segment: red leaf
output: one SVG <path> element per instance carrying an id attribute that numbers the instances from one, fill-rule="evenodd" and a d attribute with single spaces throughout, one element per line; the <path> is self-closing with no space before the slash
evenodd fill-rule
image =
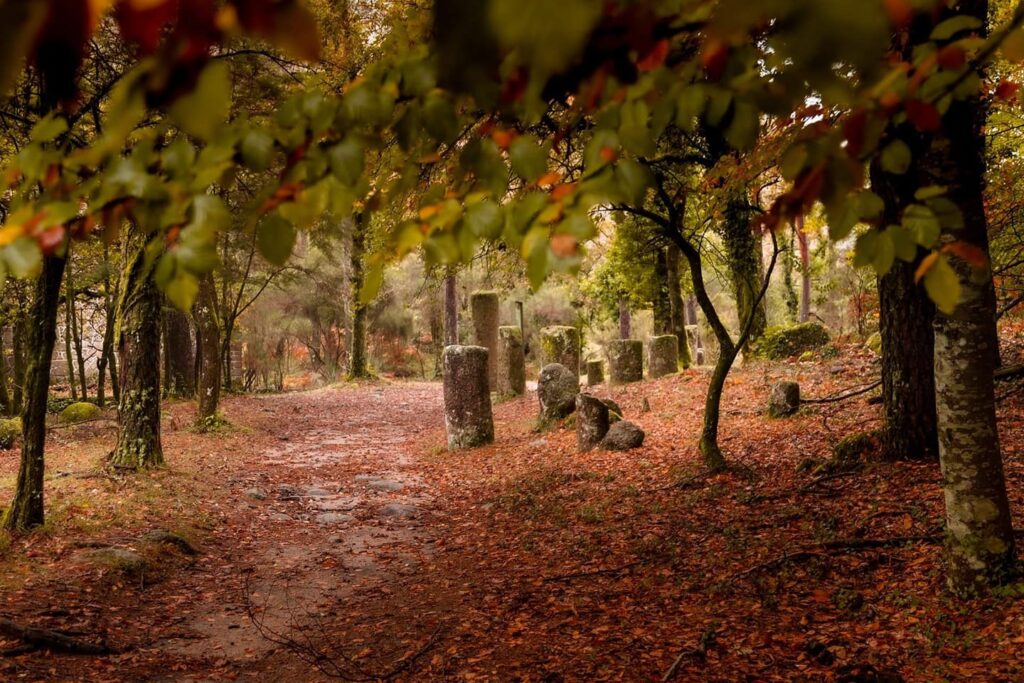
<path id="1" fill-rule="evenodd" d="M 913 8 L 907 0 L 884 0 L 884 4 L 885 10 L 892 24 L 898 27 L 903 27 L 909 24 L 913 16 Z"/>
<path id="2" fill-rule="evenodd" d="M 705 43 L 704 47 L 701 54 L 701 63 L 711 81 L 720 79 L 723 74 L 729 58 L 730 52 L 730 46 L 724 41 L 717 38 L 709 38 Z"/>
<path id="3" fill-rule="evenodd" d="M 865 134 L 865 129 L 868 117 L 866 109 L 858 109 L 845 119 L 843 126 L 843 132 L 846 143 L 846 151 L 849 156 L 854 158 L 858 157 L 863 149 Z"/>
<path id="4" fill-rule="evenodd" d="M 966 53 L 962 48 L 954 44 L 945 46 L 938 52 L 937 59 L 939 64 L 943 69 L 950 70 L 956 70 L 961 68 L 966 62 Z"/>
<path id="5" fill-rule="evenodd" d="M 637 63 L 638 69 L 642 72 L 651 71 L 664 64 L 669 52 L 669 43 L 668 39 L 663 39 L 654 44 L 653 48 L 641 59 Z"/>
<path id="6" fill-rule="evenodd" d="M 943 246 L 942 251 L 947 253 L 951 253 L 972 266 L 981 269 L 987 267 L 988 263 L 988 259 L 984 251 L 976 245 L 962 241 L 956 241 Z"/>
<path id="7" fill-rule="evenodd" d="M 1015 82 L 1003 79 L 997 86 L 995 94 L 997 98 L 1005 100 L 1010 100 L 1014 98 L 1020 89 L 1020 84 Z"/>
<path id="8" fill-rule="evenodd" d="M 45 255 L 50 255 L 63 243 L 65 234 L 65 227 L 59 225 L 48 229 L 36 236 L 37 243 L 42 251 Z"/>
<path id="9" fill-rule="evenodd" d="M 918 100 L 910 100 L 905 105 L 905 109 L 907 116 L 910 121 L 919 131 L 924 133 L 938 131 L 941 126 L 941 115 L 936 107 L 929 103 Z"/>

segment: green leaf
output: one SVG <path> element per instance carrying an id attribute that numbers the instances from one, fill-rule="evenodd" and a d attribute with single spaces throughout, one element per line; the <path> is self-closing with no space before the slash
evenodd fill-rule
<path id="1" fill-rule="evenodd" d="M 42 254 L 36 241 L 28 237 L 22 236 L 16 239 L 3 250 L 8 269 L 15 278 L 24 279 L 38 274 L 42 264 Z"/>
<path id="2" fill-rule="evenodd" d="M 758 108 L 749 102 L 737 99 L 734 108 L 732 118 L 725 132 L 726 139 L 732 148 L 742 151 L 750 150 L 754 145 L 758 136 L 760 127 L 760 116 Z"/>
<path id="3" fill-rule="evenodd" d="M 800 143 L 791 146 L 784 152 L 780 166 L 780 170 L 785 180 L 789 181 L 793 181 L 805 167 L 809 158 L 809 152 L 806 144 Z"/>
<path id="4" fill-rule="evenodd" d="M 475 236 L 487 239 L 495 239 L 500 236 L 504 223 L 504 218 L 498 203 L 490 199 L 485 199 L 467 207 L 465 213 L 465 224 Z"/>
<path id="5" fill-rule="evenodd" d="M 364 150 L 359 141 L 354 136 L 349 136 L 329 151 L 329 160 L 332 173 L 337 180 L 346 185 L 353 186 L 360 180 L 364 167 Z"/>
<path id="6" fill-rule="evenodd" d="M 200 75 L 193 92 L 177 101 L 169 110 L 170 115 L 180 128 L 190 135 L 208 142 L 214 138 L 218 130 L 229 118 L 231 103 L 231 79 L 229 67 L 225 60 L 211 62 L 206 66 Z"/>
<path id="7" fill-rule="evenodd" d="M 263 171 L 270 167 L 274 152 L 274 138 L 266 132 L 259 130 L 249 130 L 241 140 L 240 149 L 243 162 L 250 168 L 256 171 Z"/>
<path id="8" fill-rule="evenodd" d="M 65 117 L 54 114 L 50 114 L 42 119 L 33 126 L 31 133 L 31 139 L 35 142 L 44 143 L 51 142 L 68 130 L 68 124 Z"/>
<path id="9" fill-rule="evenodd" d="M 591 30 L 601 16 L 602 4 L 601 0 L 560 0 L 556 3 L 549 0 L 492 0 L 487 4 L 490 28 L 497 37 L 502 47 L 516 49 L 531 68 L 531 73 L 544 77 L 560 71 L 576 58 Z"/>
<path id="10" fill-rule="evenodd" d="M 885 230 L 893 244 L 895 256 L 902 261 L 907 262 L 912 262 L 917 255 L 918 247 L 914 237 L 909 230 L 901 226 L 891 225 Z"/>
<path id="11" fill-rule="evenodd" d="M 860 268 L 872 264 L 875 260 L 879 234 L 877 230 L 869 230 L 858 236 L 855 246 L 853 262 L 854 267 Z"/>
<path id="12" fill-rule="evenodd" d="M 531 135 L 524 135 L 516 138 L 509 147 L 509 156 L 512 168 L 519 176 L 528 182 L 533 182 L 547 171 L 547 150 L 538 144 L 535 138 Z"/>
<path id="13" fill-rule="evenodd" d="M 938 219 L 929 207 L 919 204 L 911 204 L 905 209 L 902 219 L 902 225 L 912 233 L 916 242 L 926 248 L 931 248 L 938 238 L 941 231 L 941 227 Z"/>
<path id="14" fill-rule="evenodd" d="M 296 239 L 296 230 L 292 224 L 277 214 L 270 214 L 260 221 L 256 229 L 256 245 L 259 252 L 268 262 L 278 266 L 283 266 L 291 255 Z"/>
<path id="15" fill-rule="evenodd" d="M 945 41 L 950 39 L 961 32 L 977 30 L 982 27 L 982 21 L 976 17 L 968 15 L 957 15 L 941 22 L 931 32 L 930 39 L 934 41 Z"/>
<path id="16" fill-rule="evenodd" d="M 964 219 L 963 214 L 958 205 L 947 197 L 934 197 L 924 202 L 936 217 L 942 227 L 952 230 L 959 230 L 964 228 Z"/>
<path id="17" fill-rule="evenodd" d="M 922 201 L 945 195 L 947 191 L 947 187 L 936 185 L 932 185 L 920 188 L 914 194 L 915 200 Z"/>
<path id="18" fill-rule="evenodd" d="M 945 256 L 940 254 L 938 258 L 925 274 L 924 279 L 924 286 L 929 296 L 941 312 L 948 314 L 952 314 L 961 297 L 961 286 L 958 275 L 949 263 Z"/>
<path id="19" fill-rule="evenodd" d="M 878 195 L 873 192 L 866 190 L 862 190 L 856 194 L 853 200 L 855 209 L 859 220 L 872 220 L 879 217 L 882 213 L 884 209 L 884 202 Z"/>
<path id="20" fill-rule="evenodd" d="M 882 150 L 881 157 L 881 164 L 883 169 L 889 173 L 896 175 L 901 175 L 906 173 L 909 169 L 912 159 L 912 154 L 910 149 L 906 143 L 897 139 L 888 145 Z"/>
<path id="21" fill-rule="evenodd" d="M 874 254 L 871 262 L 877 275 L 884 276 L 891 268 L 895 259 L 895 250 L 893 241 L 888 231 L 876 231 L 878 235 L 874 247 Z"/>
<path id="22" fill-rule="evenodd" d="M 182 311 L 190 311 L 198 293 L 199 286 L 198 279 L 195 275 L 179 269 L 171 280 L 164 286 L 164 292 L 170 302 L 177 308 Z"/>
<path id="23" fill-rule="evenodd" d="M 692 132 L 696 125 L 697 120 L 703 112 L 706 104 L 706 90 L 699 85 L 692 85 L 682 89 L 676 101 L 676 125 L 686 132 Z"/>
<path id="24" fill-rule="evenodd" d="M 384 270 L 383 263 L 372 263 L 365 274 L 359 294 L 360 303 L 364 305 L 371 303 L 377 296 L 383 284 Z"/>
<path id="25" fill-rule="evenodd" d="M 650 174 L 646 167 L 631 159 L 622 159 L 615 165 L 615 177 L 621 192 L 627 201 L 636 204 L 642 201 L 651 182 Z"/>

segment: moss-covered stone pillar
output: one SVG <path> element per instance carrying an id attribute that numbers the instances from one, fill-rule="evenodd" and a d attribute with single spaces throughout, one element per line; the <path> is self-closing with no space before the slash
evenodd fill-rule
<path id="1" fill-rule="evenodd" d="M 609 383 L 614 385 L 640 381 L 643 379 L 643 344 L 640 340 L 621 339 L 611 341 L 608 346 Z"/>
<path id="2" fill-rule="evenodd" d="M 604 381 L 604 375 L 603 362 L 599 359 L 594 359 L 592 360 L 588 360 L 586 364 L 587 382 L 588 386 L 596 386 L 602 384 Z"/>
<path id="3" fill-rule="evenodd" d="M 525 393 L 525 352 L 522 332 L 518 326 L 503 326 L 498 328 L 498 363 L 496 391 L 500 397 L 520 396 Z"/>
<path id="4" fill-rule="evenodd" d="M 499 299 L 497 292 L 489 291 L 479 291 L 473 293 L 470 298 L 471 312 L 474 330 L 474 344 L 488 349 L 488 376 L 489 386 L 493 389 L 497 389 L 498 347 Z"/>
<path id="5" fill-rule="evenodd" d="M 559 364 L 567 368 L 578 376 L 580 365 L 580 336 L 577 328 L 568 326 L 550 326 L 542 329 L 540 334 L 541 362 L 542 367 L 555 363 Z"/>
<path id="6" fill-rule="evenodd" d="M 446 430 L 449 450 L 467 449 L 491 443 L 494 439 L 494 432 L 490 392 L 487 374 L 488 352 L 484 347 L 451 345 L 443 350 L 443 387 Z"/>
<path id="7" fill-rule="evenodd" d="M 676 373 L 679 365 L 679 341 L 675 334 L 652 336 L 648 342 L 648 376 L 653 379 Z"/>

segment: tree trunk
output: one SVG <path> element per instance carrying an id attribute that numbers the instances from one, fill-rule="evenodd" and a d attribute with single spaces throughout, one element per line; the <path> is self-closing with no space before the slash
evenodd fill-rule
<path id="1" fill-rule="evenodd" d="M 686 312 L 680 285 L 680 253 L 678 247 L 674 244 L 670 243 L 666 248 L 668 272 L 668 289 L 671 319 L 670 332 L 676 336 L 678 341 L 679 361 L 683 368 L 688 368 L 692 363 L 688 339 L 686 331 Z"/>
<path id="2" fill-rule="evenodd" d="M 26 314 L 20 310 L 12 328 L 12 359 L 13 363 L 12 384 L 12 412 L 17 415 L 22 412 L 24 405 L 25 384 L 27 371 L 26 344 L 29 328 Z"/>
<path id="3" fill-rule="evenodd" d="M 619 300 L 618 312 L 619 334 L 619 339 L 629 339 L 631 336 L 631 315 L 629 303 L 627 298 L 623 296 Z"/>
<path id="4" fill-rule="evenodd" d="M 11 397 L 8 388 L 7 370 L 5 340 L 6 327 L 0 324 L 0 406 L 6 416 L 12 414 Z"/>
<path id="5" fill-rule="evenodd" d="M 121 360 L 120 378 L 119 425 L 117 443 L 111 457 L 111 464 L 116 467 L 134 469 L 157 466 L 163 463 L 160 423 L 160 337 L 161 295 L 152 279 L 145 257 L 146 235 L 139 226 L 130 223 L 126 232 L 124 249 L 125 269 L 122 276 L 118 305 L 116 338 Z"/>
<path id="6" fill-rule="evenodd" d="M 168 395 L 181 398 L 192 398 L 195 394 L 195 354 L 189 317 L 186 313 L 172 306 L 164 309 L 164 328 L 165 380 Z"/>
<path id="7" fill-rule="evenodd" d="M 47 404 L 53 349 L 56 342 L 56 330 L 62 280 L 66 262 L 62 257 L 48 256 L 43 259 L 42 271 L 37 280 L 29 317 L 30 321 L 27 345 L 30 355 L 25 374 L 21 460 L 12 503 L 3 522 L 8 530 L 24 530 L 44 524 L 44 456 Z"/>
<path id="8" fill-rule="evenodd" d="M 198 406 L 196 423 L 201 429 L 210 426 L 210 422 L 217 419 L 221 386 L 221 357 L 220 325 L 217 307 L 216 292 L 212 276 L 208 274 L 200 279 L 198 292 L 193 314 L 197 324 L 198 350 Z"/>
<path id="9" fill-rule="evenodd" d="M 97 366 L 98 373 L 97 386 L 97 403 L 100 407 L 104 407 L 106 402 L 105 391 L 105 373 L 109 370 L 111 381 L 111 388 L 114 402 L 119 404 L 119 392 L 116 368 L 116 356 L 114 351 L 115 315 L 111 301 L 111 283 L 108 269 L 104 281 L 103 305 L 104 309 L 104 330 L 101 353 Z M 106 244 L 103 245 L 104 261 L 109 263 L 109 250 Z"/>
<path id="10" fill-rule="evenodd" d="M 88 389 L 83 348 L 83 329 L 76 312 L 76 293 L 73 280 L 73 272 L 71 252 L 69 247 L 66 270 L 65 285 L 67 296 L 67 304 L 69 313 L 71 338 L 79 375 L 79 382 L 81 398 L 84 402 L 88 400 Z M 68 368 L 69 376 L 74 375 L 74 367 L 69 356 L 68 361 Z"/>
<path id="11" fill-rule="evenodd" d="M 72 360 L 71 341 L 72 334 L 71 313 L 69 302 L 70 296 L 66 295 L 64 307 L 64 335 L 65 375 L 68 384 L 72 400 L 78 402 L 78 394 Z"/>
<path id="12" fill-rule="evenodd" d="M 655 281 L 657 285 L 656 295 L 652 303 L 653 315 L 653 326 L 655 335 L 664 335 L 671 332 L 671 311 L 670 290 L 668 282 L 669 278 L 669 269 L 665 249 L 659 248 L 656 253 L 655 264 Z"/>
<path id="13" fill-rule="evenodd" d="M 449 270 L 447 275 L 444 280 L 444 346 L 458 345 L 459 341 L 458 320 L 458 314 L 459 306 L 458 299 L 457 280 L 453 271 Z"/>
<path id="14" fill-rule="evenodd" d="M 908 263 L 897 260 L 888 273 L 878 279 L 882 374 L 882 392 L 884 405 L 885 425 L 882 431 L 882 456 L 888 459 L 901 460 L 935 460 L 938 456 L 935 397 L 933 320 L 936 309 L 924 289 L 914 282 L 914 274 L 924 250 L 914 263 Z M 876 162 L 870 170 L 872 188 L 884 201 L 883 224 L 898 224 L 904 207 L 914 201 L 915 188 L 932 183 L 917 154 L 913 169 L 903 176 L 893 176 L 883 172 Z"/>
<path id="15" fill-rule="evenodd" d="M 803 229 L 804 223 L 802 215 L 798 220 L 797 241 L 799 246 L 800 256 L 801 291 L 799 315 L 799 322 L 804 323 L 808 322 L 810 318 L 811 281 L 810 274 L 810 258 L 808 238 Z"/>
<path id="16" fill-rule="evenodd" d="M 1003 469 L 996 419 L 993 373 L 996 356 L 995 318 L 991 298 L 991 273 L 982 281 L 963 263 L 955 260 L 962 288 L 960 301 L 952 314 L 935 313 L 935 377 L 940 459 L 946 507 L 948 566 L 947 582 L 954 592 L 965 597 L 1012 578 L 1015 567 L 1014 537 Z M 965 226 L 960 230 L 944 230 L 943 242 L 958 240 L 972 244 L 988 255 L 988 227 L 984 208 L 985 150 L 984 126 L 986 113 L 980 97 L 953 103 L 944 118 L 942 131 L 935 135 L 922 162 L 934 184 L 948 187 L 948 195 L 962 210 Z M 986 23 L 988 16 L 988 0 L 966 0 L 958 5 L 958 13 L 972 15 Z"/>
<path id="17" fill-rule="evenodd" d="M 783 257 L 783 297 L 789 322 L 796 322 L 800 314 L 800 299 L 796 291 L 793 280 L 793 271 L 797 269 L 797 260 L 794 255 L 794 251 L 797 247 L 796 242 L 796 228 L 790 231 L 789 245 Z"/>
<path id="18" fill-rule="evenodd" d="M 353 315 L 349 374 L 350 378 L 364 378 L 369 376 L 367 357 L 366 321 L 367 307 L 361 298 L 364 279 L 365 227 L 363 223 L 366 217 L 362 215 L 357 215 L 354 220 L 352 234 L 352 246 L 351 259 L 352 273 L 351 277 L 353 309 Z"/>
<path id="19" fill-rule="evenodd" d="M 766 328 L 766 314 L 763 300 L 755 306 L 754 302 L 760 290 L 763 271 L 761 248 L 761 240 L 751 226 L 750 214 L 740 202 L 735 200 L 730 202 L 726 209 L 722 229 L 723 239 L 736 302 L 739 325 L 743 326 L 745 320 L 752 319 L 752 323 L 748 343 L 755 342 L 762 337 Z"/>

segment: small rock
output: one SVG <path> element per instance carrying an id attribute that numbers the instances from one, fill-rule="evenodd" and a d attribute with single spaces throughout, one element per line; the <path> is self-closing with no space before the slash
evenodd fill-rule
<path id="1" fill-rule="evenodd" d="M 798 383 L 790 381 L 781 381 L 773 385 L 770 395 L 768 409 L 768 413 L 769 417 L 776 418 L 785 417 L 793 414 L 799 409 L 800 403 L 800 388 Z"/>
<path id="2" fill-rule="evenodd" d="M 269 515 L 269 519 L 273 521 L 292 521 L 293 518 L 289 515 L 285 513 L 279 512 L 274 512 Z"/>
<path id="3" fill-rule="evenodd" d="M 404 486 L 399 482 L 388 480 L 380 479 L 371 481 L 366 484 L 368 488 L 379 491 L 393 492 L 401 490 Z"/>
<path id="4" fill-rule="evenodd" d="M 319 514 L 315 517 L 315 521 L 320 524 L 337 524 L 349 522 L 353 519 L 353 516 L 348 514 L 331 512 L 328 512 Z"/>
<path id="5" fill-rule="evenodd" d="M 417 508 L 413 505 L 398 503 L 392 503 L 384 506 L 381 510 L 381 516 L 386 517 L 408 518 L 416 516 L 418 512 Z"/>
<path id="6" fill-rule="evenodd" d="M 639 427 L 633 423 L 625 420 L 620 420 L 611 426 L 601 443 L 601 447 L 606 450 L 619 451 L 624 451 L 639 448 L 643 444 L 645 437 L 644 431 Z"/>
<path id="7" fill-rule="evenodd" d="M 279 497 L 286 498 L 291 498 L 298 497 L 300 493 L 299 489 L 294 486 L 286 484 L 282 484 L 277 487 L 277 493 Z"/>
<path id="8" fill-rule="evenodd" d="M 611 398 L 604 398 L 600 400 L 609 408 L 609 413 L 610 423 L 614 424 L 616 422 L 624 418 L 624 412 L 619 404 Z"/>
<path id="9" fill-rule="evenodd" d="M 247 497 L 257 500 L 264 500 L 267 496 L 266 492 L 261 489 L 257 488 L 250 488 L 245 491 L 244 494 Z"/>
<path id="10" fill-rule="evenodd" d="M 166 530 L 154 530 L 142 535 L 141 540 L 147 542 L 157 544 L 171 545 L 175 547 L 184 554 L 191 555 L 195 555 L 199 552 L 187 539 L 180 535 Z"/>
<path id="11" fill-rule="evenodd" d="M 563 365 L 552 363 L 542 369 L 538 382 L 537 392 L 540 405 L 541 421 L 545 424 L 549 424 L 570 415 L 575 409 L 576 396 L 579 392 L 579 379 L 577 375 Z"/>
<path id="12" fill-rule="evenodd" d="M 138 574 L 146 569 L 146 561 L 141 555 L 133 551 L 116 547 L 105 547 L 85 552 L 81 556 L 91 563 L 108 567 L 114 568 L 125 574 Z"/>

